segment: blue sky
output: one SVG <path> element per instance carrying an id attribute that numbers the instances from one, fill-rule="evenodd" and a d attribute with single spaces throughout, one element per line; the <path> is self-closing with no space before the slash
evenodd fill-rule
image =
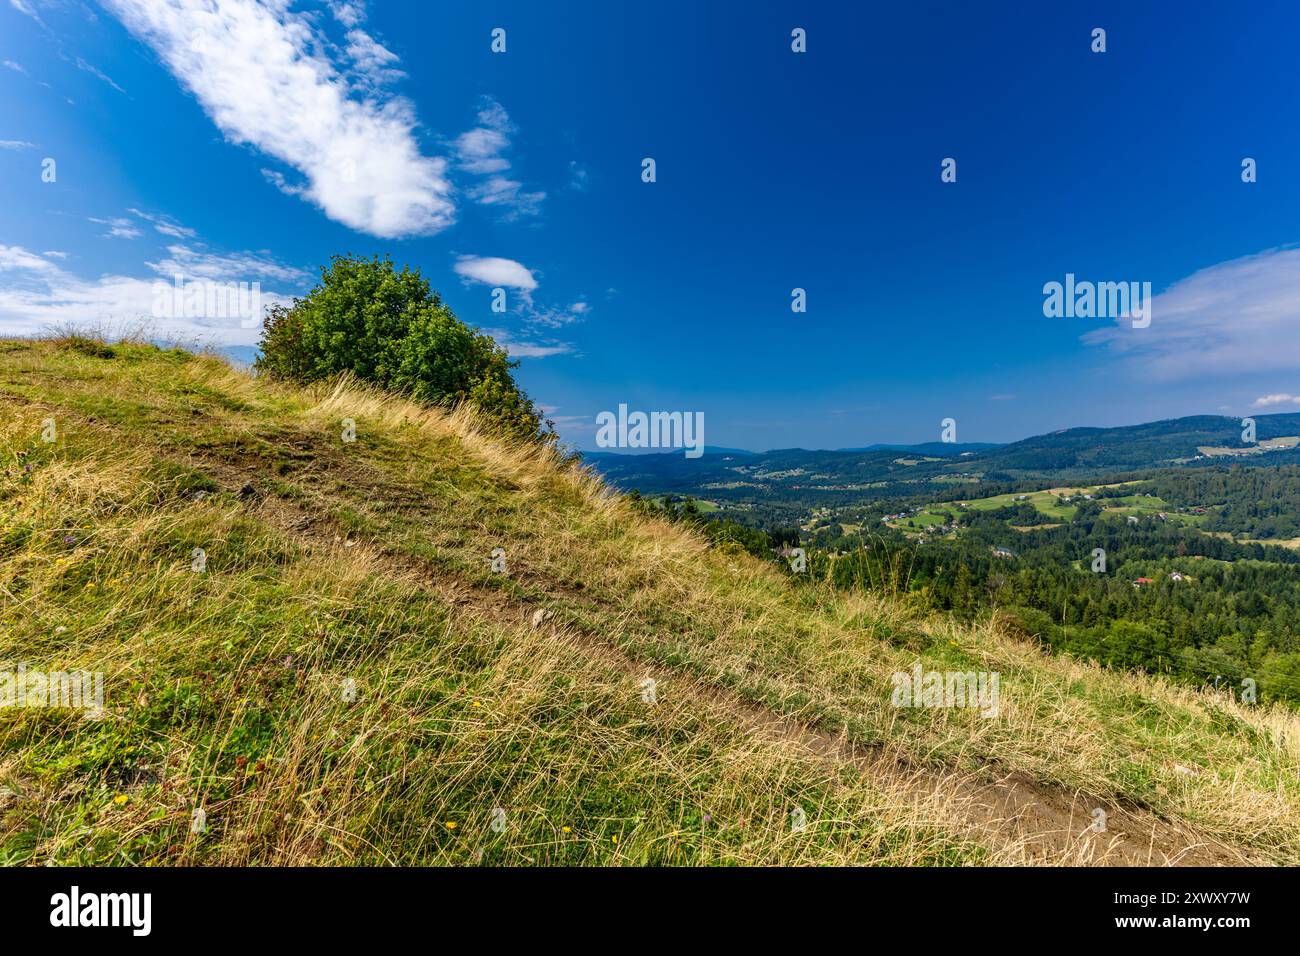
<path id="1" fill-rule="evenodd" d="M 26 334 L 66 322 L 126 327 L 142 315 L 159 331 L 248 347 L 258 335 L 234 319 L 156 319 L 153 286 L 174 277 L 259 282 L 266 302 L 304 291 L 331 253 L 385 253 L 419 267 L 462 319 L 496 334 L 522 362 L 520 381 L 552 414 L 565 441 L 592 448 L 597 412 L 618 408 L 704 412 L 708 444 L 761 449 L 937 440 L 942 418 L 955 417 L 960 441 L 1004 441 L 1069 426 L 1121 424 L 1196 413 L 1243 414 L 1300 410 L 1300 74 L 1294 69 L 1300 7 L 1280 2 L 1208 10 L 1197 4 L 908 4 L 716 2 L 294 3 L 247 0 L 0 0 L 0 334 Z M 1045 318 L 1043 285 L 1069 274 L 1092 281 L 1149 281 L 1156 296 L 1148 329 L 1121 318 Z M 494 287 L 507 288 L 507 313 L 490 311 Z M 807 289 L 807 312 L 791 312 L 793 288 Z M 940 181 L 943 158 L 957 160 L 957 182 Z M 807 30 L 807 53 L 791 51 L 793 28 Z M 642 182 L 642 158 L 655 158 L 657 182 Z M 1257 182 L 1242 182 L 1243 158 L 1257 161 Z M 1106 52 L 1091 51 L 1093 28 L 1106 29 Z M 506 30 L 506 52 L 491 52 L 493 29 Z"/>

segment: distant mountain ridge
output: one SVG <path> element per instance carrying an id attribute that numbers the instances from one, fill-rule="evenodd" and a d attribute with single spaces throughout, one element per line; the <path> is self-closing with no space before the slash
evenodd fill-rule
<path id="1" fill-rule="evenodd" d="M 973 443 L 876 444 L 860 449 L 826 450 L 782 449 L 752 454 L 731 449 L 722 454 L 709 449 L 699 459 L 687 459 L 679 452 L 632 456 L 615 452 L 583 453 L 583 457 L 619 488 L 728 497 L 751 496 L 759 492 L 842 493 L 895 482 L 986 480 L 1008 480 L 1039 477 L 1084 478 L 1106 473 L 1181 466 L 1201 467 L 1229 462 L 1246 465 L 1300 464 L 1300 448 L 1270 448 L 1271 441 L 1300 435 L 1300 412 L 1253 416 L 1257 443 L 1243 442 L 1242 418 L 1202 415 L 1115 427 L 1074 427 L 1005 444 Z"/>
<path id="2" fill-rule="evenodd" d="M 945 456 L 957 455 L 967 451 L 980 451 L 993 448 L 1001 447 L 1001 443 L 961 443 L 927 442 L 928 443 L 910 444 L 877 443 L 859 448 L 843 448 L 835 450 L 843 452 L 861 452 L 884 451 L 910 452 L 930 455 Z"/>
<path id="3" fill-rule="evenodd" d="M 636 448 L 613 451 L 601 450 L 581 452 L 583 458 L 588 460 L 607 457 L 618 458 L 622 457 L 667 456 L 682 456 L 682 449 L 647 448 Z M 703 449 L 704 454 L 731 455 L 753 456 L 759 453 L 744 449 L 705 445 Z"/>

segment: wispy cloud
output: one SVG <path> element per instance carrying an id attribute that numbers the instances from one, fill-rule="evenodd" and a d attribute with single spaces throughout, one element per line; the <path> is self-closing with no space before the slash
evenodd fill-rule
<path id="1" fill-rule="evenodd" d="M 114 89 L 119 92 L 124 94 L 127 92 L 104 72 L 78 55 L 74 60 L 77 68 L 94 76 Z"/>
<path id="2" fill-rule="evenodd" d="M 163 215 L 153 215 L 134 208 L 127 208 L 129 213 L 152 224 L 157 232 L 171 237 L 185 239 L 192 239 L 196 237 L 196 231 L 182 225 L 169 216 Z"/>
<path id="3" fill-rule="evenodd" d="M 329 0 L 329 7 L 335 19 L 345 27 L 356 27 L 365 20 L 367 15 L 364 4 L 355 0 Z"/>
<path id="4" fill-rule="evenodd" d="M 1276 393 L 1257 398 L 1253 403 L 1253 407 L 1261 408 L 1287 404 L 1293 404 L 1300 405 L 1300 396 L 1296 396 L 1286 393 Z"/>
<path id="5" fill-rule="evenodd" d="M 17 246 L 0 245 L 0 271 L 50 272 L 57 270 L 57 266 L 46 257 Z"/>
<path id="6" fill-rule="evenodd" d="M 329 217 L 359 231 L 386 238 L 433 234 L 452 224 L 455 212 L 444 158 L 423 156 L 415 135 L 417 122 L 412 105 L 404 98 L 375 96 L 373 91 L 384 82 L 393 61 L 378 62 L 374 48 L 364 65 L 353 61 L 350 69 L 363 75 L 361 83 L 348 80 L 347 67 L 330 59 L 334 48 L 320 32 L 318 18 L 290 11 L 284 1 L 267 4 L 246 0 L 104 0 L 132 32 L 153 48 L 173 75 L 191 92 L 230 142 L 254 147 L 289 166 L 304 178 L 296 184 L 276 170 L 279 186 L 319 206 Z M 335 4 L 335 17 L 360 18 L 362 8 L 354 4 Z"/>
<path id="7" fill-rule="evenodd" d="M 580 321 L 590 311 L 586 302 L 577 302 L 565 308 L 526 308 L 523 318 L 530 325 L 552 328 L 560 328 Z"/>
<path id="8" fill-rule="evenodd" d="M 552 414 L 559 409 L 543 407 L 544 416 L 555 425 L 557 430 L 564 434 L 575 432 L 595 432 L 598 428 L 595 414 L 583 415 L 564 415 Z"/>
<path id="9" fill-rule="evenodd" d="M 397 82 L 407 75 L 395 66 L 401 59 L 361 29 L 353 29 L 347 33 L 346 53 L 353 65 L 355 82 L 360 86 L 373 92 L 386 85 Z"/>
<path id="10" fill-rule="evenodd" d="M 1083 335 L 1082 340 L 1090 344 L 1103 344 L 1139 367 L 1144 376 L 1167 380 L 1206 376 L 1293 370 L 1300 359 L 1300 248 L 1277 248 L 1211 266 L 1177 282 L 1152 299 L 1150 327 L 1135 330 L 1125 321 Z"/>
<path id="11" fill-rule="evenodd" d="M 167 247 L 168 256 L 160 261 L 145 263 L 155 272 L 165 277 L 171 277 L 177 274 L 190 278 L 227 281 L 237 277 L 240 282 L 266 279 L 297 285 L 305 284 L 311 277 L 305 270 L 286 265 L 264 253 L 219 254 L 185 245 L 175 244 Z"/>
<path id="12" fill-rule="evenodd" d="M 6 59 L 1 61 L 6 68 L 20 73 L 24 75 L 28 75 L 28 72 L 23 65 L 15 61 Z"/>
<path id="13" fill-rule="evenodd" d="M 38 14 L 31 0 L 10 0 L 10 6 L 19 12 L 29 17 L 44 27 L 44 23 Z"/>
<path id="14" fill-rule="evenodd" d="M 514 339 L 512 332 L 500 329 L 485 329 L 484 332 L 505 348 L 512 358 L 542 358 L 573 353 L 573 348 L 570 344 L 561 342 L 538 342 Z"/>
<path id="15" fill-rule="evenodd" d="M 140 230 L 127 218 L 118 217 L 107 219 L 88 217 L 89 221 L 97 224 L 109 226 L 109 231 L 103 235 L 108 238 L 118 238 L 133 239 L 138 238 L 141 234 Z"/>
<path id="16" fill-rule="evenodd" d="M 35 144 L 26 141 L 14 140 L 0 140 L 0 149 L 19 150 L 31 148 L 35 148 Z"/>
<path id="17" fill-rule="evenodd" d="M 511 147 L 511 138 L 517 129 L 500 103 L 490 97 L 482 97 L 477 117 L 478 126 L 461 134 L 455 142 L 459 168 L 481 179 L 467 189 L 467 194 L 477 203 L 499 209 L 507 221 L 538 213 L 546 196 L 542 191 L 525 191 L 522 183 L 509 177 L 512 166 L 505 154 Z"/>

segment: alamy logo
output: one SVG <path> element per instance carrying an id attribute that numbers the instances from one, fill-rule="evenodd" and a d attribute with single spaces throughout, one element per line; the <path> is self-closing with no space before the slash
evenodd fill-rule
<path id="1" fill-rule="evenodd" d="M 1066 273 L 1065 282 L 1050 281 L 1043 285 L 1043 315 L 1049 318 L 1100 318 L 1131 319 L 1133 328 L 1146 329 L 1151 323 L 1151 282 L 1106 282 L 1076 281 L 1074 273 Z"/>
<path id="2" fill-rule="evenodd" d="M 982 717 L 997 718 L 999 711 L 999 692 L 1000 676 L 998 672 L 924 672 L 918 662 L 911 672 L 897 672 L 891 675 L 894 687 L 892 703 L 895 707 L 958 707 L 979 708 Z"/>
<path id="3" fill-rule="evenodd" d="M 256 328 L 262 317 L 262 298 L 260 282 L 219 282 L 208 280 L 193 280 L 186 282 L 183 276 L 177 272 L 174 276 L 174 284 L 170 287 L 163 282 L 156 282 L 153 287 L 153 317 L 160 318 L 240 319 L 241 328 Z"/>
<path id="4" fill-rule="evenodd" d="M 597 429 L 596 444 L 602 448 L 685 448 L 685 458 L 700 458 L 704 448 L 704 425 L 702 412 L 628 412 L 626 404 L 619 404 L 617 414 L 605 410 L 596 416 Z"/>
<path id="5" fill-rule="evenodd" d="M 102 672 L 45 672 L 28 669 L 25 664 L 19 664 L 16 671 L 0 671 L 0 708 L 15 707 L 44 707 L 82 709 L 94 712 L 102 711 L 104 698 L 103 685 L 104 676 Z"/>
<path id="6" fill-rule="evenodd" d="M 58 893 L 51 897 L 50 925 L 56 927 L 131 927 L 134 936 L 141 937 L 151 935 L 151 893 L 81 893 L 78 886 L 73 885 L 69 893 Z"/>

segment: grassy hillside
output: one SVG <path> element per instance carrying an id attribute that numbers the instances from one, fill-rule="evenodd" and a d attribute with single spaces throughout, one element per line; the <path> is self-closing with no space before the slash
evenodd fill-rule
<path id="1" fill-rule="evenodd" d="M 1047 656 L 992 623 L 973 629 L 916 614 L 905 603 L 793 584 L 776 569 L 640 513 L 588 474 L 540 449 L 503 446 L 482 434 L 468 415 L 427 410 L 350 385 L 301 391 L 255 379 L 209 356 L 76 340 L 0 342 L 0 668 L 104 671 L 104 713 L 38 708 L 0 708 L 0 861 L 11 864 L 391 864 L 939 864 L 1061 862 L 1300 863 L 1300 720 L 1293 714 Z M 1002 686 L 998 717 L 969 708 L 893 708 L 891 676 L 920 662 L 925 670 L 998 671 Z M 1109 813 L 1106 833 L 1088 831 L 1096 807 Z M 505 550 L 505 573 L 492 570 L 496 548 Z"/>

